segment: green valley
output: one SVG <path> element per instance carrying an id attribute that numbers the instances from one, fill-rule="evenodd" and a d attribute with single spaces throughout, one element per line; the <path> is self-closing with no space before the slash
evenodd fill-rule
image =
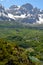
<path id="1" fill-rule="evenodd" d="M 39 25 L 35 26 L 33 24 L 32 27 L 28 25 L 29 26 L 19 23 L 13 21 L 13 22 L 4 21 L 5 22 L 1 21 L 3 22 L 0 22 L 0 65 L 42 65 L 43 63 L 43 25 Z"/>

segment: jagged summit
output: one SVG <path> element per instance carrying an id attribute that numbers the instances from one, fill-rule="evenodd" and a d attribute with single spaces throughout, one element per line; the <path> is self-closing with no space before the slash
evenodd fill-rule
<path id="1" fill-rule="evenodd" d="M 31 4 L 27 3 L 21 6 L 22 7 L 23 7 L 27 9 L 28 10 L 32 10 L 33 8 L 33 6 Z"/>
<path id="2" fill-rule="evenodd" d="M 1 12 L 5 10 L 4 8 L 5 7 L 0 4 L 0 12 Z"/>
<path id="3" fill-rule="evenodd" d="M 17 5 L 13 5 L 10 7 L 8 8 L 11 9 L 18 8 L 18 6 Z"/>
<path id="4" fill-rule="evenodd" d="M 33 24 L 33 23 L 40 23 L 40 24 L 43 23 L 43 10 L 38 9 L 36 6 L 35 8 L 29 3 L 23 4 L 22 6 L 19 7 L 19 6 L 15 5 L 10 6 L 9 9 L 6 9 L 0 4 L 0 20 L 3 20 L 3 18 L 4 18 L 4 20 L 10 20 L 11 21 L 12 19 L 19 22 L 22 22 L 22 23 L 32 23 Z M 3 17 L 3 18 L 2 18 Z M 4 17 L 5 17 L 5 18 Z"/>

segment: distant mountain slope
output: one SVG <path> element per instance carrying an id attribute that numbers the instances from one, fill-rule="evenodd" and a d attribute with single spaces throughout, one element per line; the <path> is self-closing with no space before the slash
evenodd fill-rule
<path id="1" fill-rule="evenodd" d="M 9 21 L 14 19 L 11 19 L 8 15 L 8 14 L 5 9 L 1 4 L 0 7 L 0 20 L 3 21 Z"/>
<path id="2" fill-rule="evenodd" d="M 25 4 L 24 4 L 21 6 L 13 5 L 7 9 L 5 9 L 1 4 L 0 7 L 0 21 L 15 21 L 25 23 L 36 24 L 34 23 L 41 24 L 43 23 L 43 10 L 41 10 L 36 7 L 34 8 L 31 4 L 27 3 Z"/>
<path id="3" fill-rule="evenodd" d="M 16 21 L 19 21 L 23 23 L 31 23 L 32 25 L 33 23 L 37 23 L 40 24 L 43 23 L 41 20 L 42 20 L 42 17 L 43 17 L 43 10 L 41 10 L 36 7 L 34 8 L 31 4 L 27 3 L 19 7 L 15 5 L 13 5 L 11 7 L 9 7 L 9 9 L 7 10 L 8 13 L 13 14 L 14 18 L 16 19 Z M 24 15 L 24 16 L 21 16 Z M 42 15 L 40 16 L 40 15 Z M 40 17 L 40 18 L 39 18 Z"/>

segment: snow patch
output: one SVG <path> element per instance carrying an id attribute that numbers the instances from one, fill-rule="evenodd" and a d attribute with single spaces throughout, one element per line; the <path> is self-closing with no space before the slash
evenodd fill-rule
<path id="1" fill-rule="evenodd" d="M 8 13 L 8 17 L 14 19 L 15 19 L 14 16 L 14 15 Z"/>
<path id="2" fill-rule="evenodd" d="M 43 14 L 41 15 L 40 13 L 39 17 L 39 21 L 37 21 L 37 23 L 42 24 L 43 24 L 43 17 L 42 19 Z"/>
<path id="3" fill-rule="evenodd" d="M 18 16 L 17 15 L 13 17 L 16 18 L 25 18 L 26 16 L 25 17 L 26 14 Z"/>

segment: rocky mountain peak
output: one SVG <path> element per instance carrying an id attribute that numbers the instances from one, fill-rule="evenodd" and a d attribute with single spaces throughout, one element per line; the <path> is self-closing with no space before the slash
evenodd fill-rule
<path id="1" fill-rule="evenodd" d="M 4 11 L 5 10 L 3 6 L 0 4 L 0 12 Z"/>
<path id="2" fill-rule="evenodd" d="M 33 8 L 33 6 L 31 4 L 27 3 L 21 6 L 22 7 L 23 7 L 27 9 L 28 10 L 32 10 Z"/>
<path id="3" fill-rule="evenodd" d="M 14 9 L 19 7 L 16 5 L 11 5 L 13 6 L 9 7 L 9 9 Z"/>
<path id="4" fill-rule="evenodd" d="M 10 9 L 5 9 L 0 3 L 0 20 L 11 20 L 9 21 L 14 20 L 19 22 L 28 23 L 36 23 L 38 20 L 38 24 L 40 22 L 41 23 L 42 22 L 43 24 L 43 10 L 41 10 L 36 7 L 34 8 L 31 4 L 27 3 L 25 4 L 21 5 L 23 6 L 18 7 L 17 5 L 13 5 L 8 8 Z"/>

